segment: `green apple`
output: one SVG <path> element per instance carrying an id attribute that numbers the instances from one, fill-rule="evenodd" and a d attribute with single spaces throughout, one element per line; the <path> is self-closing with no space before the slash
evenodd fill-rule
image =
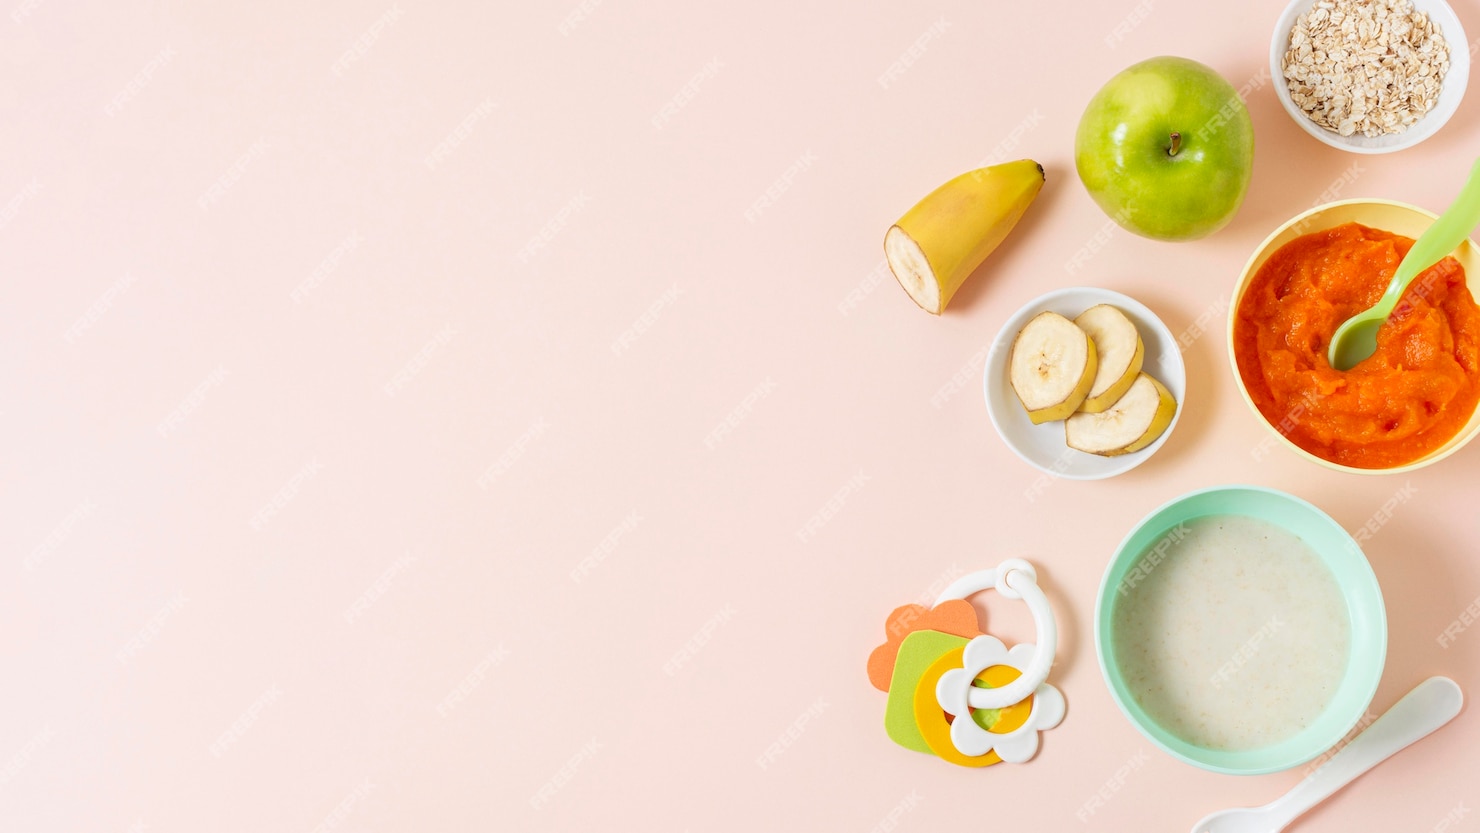
<path id="1" fill-rule="evenodd" d="M 1188 59 L 1166 56 L 1145 60 L 1122 71 L 1101 88 L 1090 101 L 1078 125 L 1075 147 L 1076 168 L 1083 183 L 1100 208 L 1124 228 L 1146 237 L 1165 240 L 1190 240 L 1208 236 L 1228 223 L 1240 207 L 1251 177 L 1254 146 L 1253 128 L 1246 107 L 1234 88 L 1212 68 Z"/>

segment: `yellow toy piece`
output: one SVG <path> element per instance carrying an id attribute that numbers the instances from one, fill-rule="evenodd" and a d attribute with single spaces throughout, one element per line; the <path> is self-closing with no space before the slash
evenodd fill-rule
<path id="1" fill-rule="evenodd" d="M 936 698 L 936 686 L 941 676 L 949 670 L 962 667 L 964 646 L 950 650 L 936 659 L 920 678 L 914 693 L 914 712 L 917 725 L 930 750 L 946 761 L 966 767 L 982 767 L 1001 762 L 1001 757 L 994 751 L 980 757 L 970 757 L 962 754 L 955 747 L 950 736 L 950 725 Z M 999 734 L 1005 734 L 1023 726 L 1031 712 L 1033 697 L 1029 696 L 1026 700 L 998 711 L 995 722 L 986 730 Z M 1020 675 L 1018 670 L 1009 666 L 997 665 L 985 670 L 975 678 L 993 689 L 1005 685 Z"/>

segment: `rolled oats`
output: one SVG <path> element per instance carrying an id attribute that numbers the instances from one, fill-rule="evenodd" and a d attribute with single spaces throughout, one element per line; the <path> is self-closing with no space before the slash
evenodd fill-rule
<path id="1" fill-rule="evenodd" d="M 1359 134 L 1370 137 L 1403 132 L 1435 107 L 1449 63 L 1449 47 L 1440 31 L 1426 14 L 1418 12 L 1409 0 L 1318 0 L 1310 11 L 1296 19 L 1282 63 L 1282 71 L 1293 102 L 1315 123 L 1344 137 Z"/>

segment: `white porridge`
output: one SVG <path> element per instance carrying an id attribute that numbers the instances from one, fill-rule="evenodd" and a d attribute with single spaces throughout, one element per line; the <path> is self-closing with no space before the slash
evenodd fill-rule
<path id="1" fill-rule="evenodd" d="M 1235 750 L 1265 747 L 1298 733 L 1323 711 L 1343 677 L 1351 642 L 1348 611 L 1335 578 L 1313 550 L 1297 536 L 1264 520 L 1236 514 L 1197 518 L 1171 530 L 1148 549 L 1119 586 L 1113 611 L 1115 656 L 1126 685 L 1150 717 L 1171 733 L 1203 748 Z"/>

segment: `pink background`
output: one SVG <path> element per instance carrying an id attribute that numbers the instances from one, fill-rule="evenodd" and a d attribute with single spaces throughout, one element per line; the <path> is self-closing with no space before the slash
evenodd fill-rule
<path id="1" fill-rule="evenodd" d="M 1119 68 L 1167 52 L 1208 62 L 1239 87 L 1262 72 L 1279 4 L 991 3 L 730 5 L 642 2 L 485 4 L 118 3 L 36 0 L 0 9 L 0 232 L 4 579 L 0 581 L 0 827 L 55 831 L 900 829 L 1185 830 L 1213 808 L 1272 800 L 1302 773 L 1240 779 L 1196 770 L 1152 748 L 1115 709 L 1095 662 L 1090 620 L 1097 583 L 1114 545 L 1147 510 L 1189 489 L 1238 481 L 1292 490 L 1355 531 L 1407 483 L 1415 490 L 1365 547 L 1387 595 L 1392 644 L 1377 711 L 1432 673 L 1480 692 L 1480 631 L 1442 648 L 1435 639 L 1480 593 L 1474 499 L 1479 446 L 1408 478 L 1360 478 L 1323 471 L 1279 448 L 1255 460 L 1264 432 L 1237 396 L 1223 347 L 1226 299 L 1246 255 L 1272 228 L 1331 189 L 1443 208 L 1474 158 L 1480 99 L 1473 94 L 1436 139 L 1391 157 L 1346 156 L 1300 133 L 1265 82 L 1248 99 L 1259 142 L 1252 189 L 1233 224 L 1205 242 L 1165 245 L 1114 229 L 1075 275 L 1066 264 L 1106 226 L 1072 171 L 1072 134 L 1085 101 Z M 1142 468 L 1108 483 L 1056 482 L 1029 500 L 1038 477 L 992 433 L 980 395 L 978 354 L 1012 310 L 1043 291 L 1078 283 L 1114 288 L 1142 300 L 1191 341 L 1185 416 L 1165 447 Z M 1069 712 L 1030 764 L 969 771 L 894 746 L 880 726 L 885 700 L 863 673 L 888 611 L 953 576 L 1015 555 L 1036 561 L 1064 632 L 1055 675 Z M 886 226 L 934 185 L 979 164 L 1025 156 L 1045 165 L 1048 185 L 1021 225 L 941 319 L 920 312 L 878 268 Z M 1300 830 L 1427 830 L 1478 802 L 1473 755 L 1480 727 L 1473 710 L 1308 816 Z M 1024 610 L 987 597 L 986 621 L 1009 642 L 1032 638 Z M 855 485 L 813 535 L 797 534 L 851 480 Z M 879 80 L 923 36 L 916 60 L 887 86 Z M 1480 9 L 1464 2 L 1459 17 L 1480 33 Z"/>

